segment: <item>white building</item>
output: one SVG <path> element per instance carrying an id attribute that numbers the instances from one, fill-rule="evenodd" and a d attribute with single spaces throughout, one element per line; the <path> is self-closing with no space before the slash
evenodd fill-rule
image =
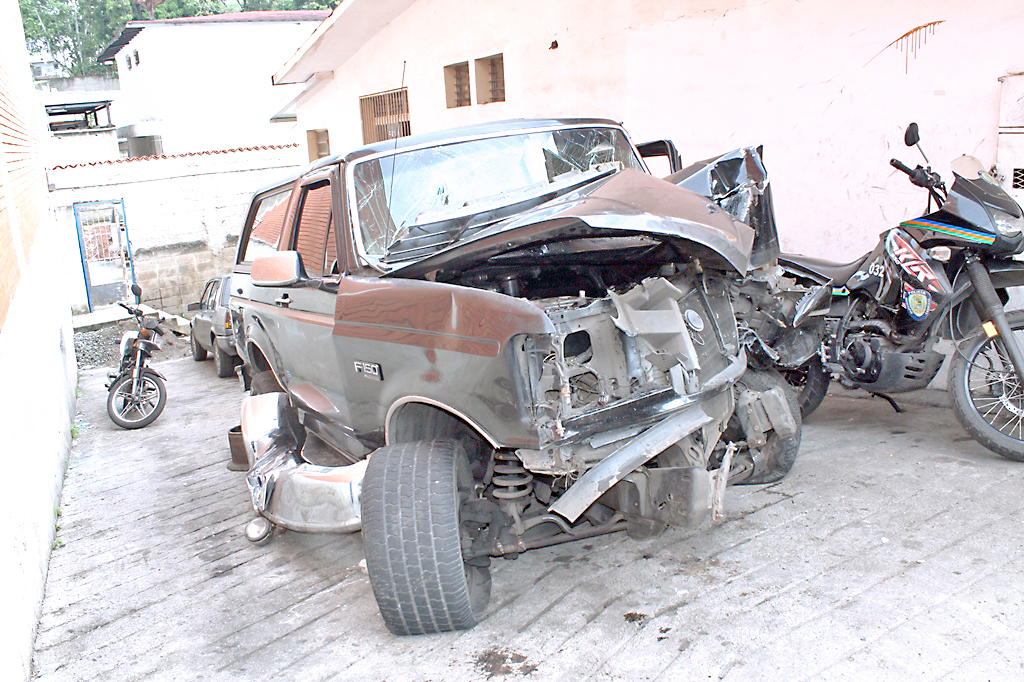
<path id="1" fill-rule="evenodd" d="M 115 62 L 121 86 L 117 122 L 124 155 L 173 154 L 253 146 L 286 144 L 305 140 L 291 120 L 276 115 L 298 92 L 293 88 L 272 88 L 270 76 L 330 13 L 326 11 L 275 11 L 238 13 L 174 19 L 128 22 L 120 35 L 97 58 L 102 63 Z"/>
<path id="2" fill-rule="evenodd" d="M 62 131 L 56 135 L 48 162 L 50 207 L 61 234 L 62 272 L 75 312 L 84 312 L 126 297 L 131 282 L 143 286 L 143 301 L 176 313 L 198 298 L 206 280 L 231 268 L 235 245 L 253 191 L 306 162 L 305 133 L 297 128 L 294 117 L 280 113 L 302 86 L 273 88 L 270 76 L 330 13 L 326 11 L 255 12 L 130 23 L 97 59 L 117 63 L 120 85 L 111 115 L 112 126 Z"/>
<path id="3" fill-rule="evenodd" d="M 479 2 L 460 0 L 347 0 L 274 75 L 275 84 L 304 84 L 293 108 L 313 157 L 316 145 L 336 153 L 361 145 L 371 135 L 419 133 L 481 121 L 534 116 L 599 116 L 622 120 L 636 141 L 672 137 L 686 161 L 706 158 L 739 146 L 764 144 L 784 249 L 849 260 L 871 248 L 882 230 L 925 209 L 925 196 L 887 163 L 894 156 L 916 166 L 921 155 L 903 146 L 903 130 L 912 120 L 921 124 L 923 148 L 936 169 L 948 177 L 949 162 L 964 153 L 977 156 L 1009 179 L 1024 165 L 1024 156 L 1010 145 L 1015 126 L 1024 126 L 1019 85 L 1000 108 L 1001 78 L 1024 71 L 1024 53 L 1019 49 L 1024 5 L 1017 0 L 965 3 L 960 0 L 865 0 L 854 3 L 825 0 L 699 0 L 530 0 Z"/>

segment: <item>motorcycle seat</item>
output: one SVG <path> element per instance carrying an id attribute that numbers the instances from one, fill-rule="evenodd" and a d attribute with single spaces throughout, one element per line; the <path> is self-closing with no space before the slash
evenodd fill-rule
<path id="1" fill-rule="evenodd" d="M 795 254 L 781 254 L 778 261 L 785 267 L 790 267 L 832 282 L 838 285 L 843 285 L 857 272 L 867 259 L 870 252 L 849 263 L 837 263 L 817 258 Z"/>

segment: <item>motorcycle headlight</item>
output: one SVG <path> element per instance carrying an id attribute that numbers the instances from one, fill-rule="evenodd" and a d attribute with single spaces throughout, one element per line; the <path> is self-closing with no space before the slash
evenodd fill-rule
<path id="1" fill-rule="evenodd" d="M 998 232 L 1005 237 L 1012 237 L 1020 234 L 1024 225 L 1024 219 L 1020 218 L 1015 218 L 1008 215 L 995 218 L 995 225 Z"/>

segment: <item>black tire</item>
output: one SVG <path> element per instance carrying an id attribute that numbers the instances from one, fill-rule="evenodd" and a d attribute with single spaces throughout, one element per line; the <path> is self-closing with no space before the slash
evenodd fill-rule
<path id="1" fill-rule="evenodd" d="M 797 458 L 801 438 L 802 420 L 800 416 L 800 407 L 795 393 L 782 375 L 775 371 L 762 371 L 748 370 L 737 382 L 738 387 L 764 392 L 778 386 L 782 388 L 797 425 L 796 433 L 786 438 L 773 431 L 769 434 L 764 450 L 767 457 L 766 466 L 738 484 L 747 485 L 773 483 L 785 477 L 792 468 Z"/>
<path id="2" fill-rule="evenodd" d="M 138 429 L 149 425 L 158 418 L 165 406 L 167 397 L 165 384 L 161 378 L 151 371 L 144 371 L 142 376 L 143 390 L 140 399 L 133 399 L 131 395 L 132 375 L 127 374 L 117 379 L 111 386 L 108 393 L 107 406 L 108 415 L 115 425 L 125 429 Z"/>
<path id="3" fill-rule="evenodd" d="M 194 330 L 190 334 L 190 343 L 192 358 L 197 362 L 204 361 L 208 358 L 208 353 L 198 342 L 195 335 Z"/>
<path id="4" fill-rule="evenodd" d="M 987 448 L 1008 459 L 1024 462 L 1024 388 L 1001 344 L 996 338 L 989 338 L 979 329 L 955 351 L 950 365 L 949 386 L 954 413 L 970 436 Z M 1024 343 L 1024 312 L 1007 313 L 1008 321 L 1018 343 Z"/>
<path id="5" fill-rule="evenodd" d="M 398 635 L 437 633 L 471 628 L 480 621 L 490 597 L 490 568 L 468 565 L 463 561 L 460 510 L 463 501 L 471 495 L 473 480 L 462 446 L 455 440 L 415 442 L 383 447 L 371 454 L 364 477 L 361 502 L 364 545 L 369 579 L 384 622 L 391 632 Z"/>
<path id="6" fill-rule="evenodd" d="M 258 395 L 279 392 L 284 392 L 283 389 L 279 384 L 273 372 L 268 370 L 256 373 L 253 377 L 250 383 L 250 395 Z"/>
<path id="7" fill-rule="evenodd" d="M 219 378 L 226 378 L 234 375 L 234 361 L 233 356 L 223 352 L 219 347 L 215 340 L 213 345 L 214 351 L 214 358 L 216 373 Z"/>
<path id="8" fill-rule="evenodd" d="M 820 356 L 815 355 L 798 368 L 781 372 L 786 381 L 796 394 L 802 420 L 806 420 L 821 404 L 826 396 L 831 379 L 830 373 L 826 369 Z"/>

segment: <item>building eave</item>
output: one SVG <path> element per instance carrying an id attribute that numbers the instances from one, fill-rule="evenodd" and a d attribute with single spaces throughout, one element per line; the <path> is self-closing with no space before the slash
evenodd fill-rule
<path id="1" fill-rule="evenodd" d="M 315 74 L 332 72 L 347 61 L 371 38 L 384 28 L 413 4 L 416 0 L 344 0 L 299 48 L 272 78 L 274 85 L 304 83 Z"/>
<path id="2" fill-rule="evenodd" d="M 285 11 L 253 11 L 191 17 L 183 17 L 168 19 L 131 21 L 126 24 L 120 35 L 105 48 L 96 59 L 98 63 L 107 63 L 113 61 L 119 51 L 146 27 L 185 25 L 240 23 L 297 22 L 320 22 L 329 17 L 330 13 L 325 10 L 289 10 Z"/>

